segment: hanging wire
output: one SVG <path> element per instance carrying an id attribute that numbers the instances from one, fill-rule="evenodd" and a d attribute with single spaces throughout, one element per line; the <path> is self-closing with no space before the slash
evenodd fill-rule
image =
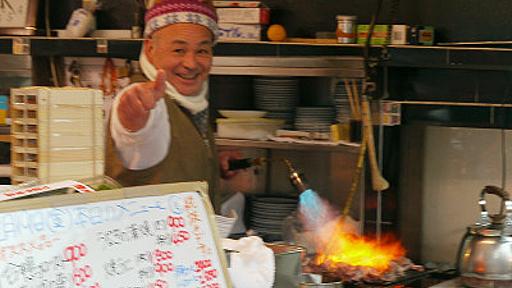
<path id="1" fill-rule="evenodd" d="M 45 29 L 46 35 L 47 37 L 51 37 L 50 18 L 50 0 L 46 0 L 45 3 Z M 54 86 L 59 86 L 55 62 L 53 56 L 49 56 L 52 81 Z"/>
<path id="2" fill-rule="evenodd" d="M 501 186 L 503 190 L 506 190 L 506 184 L 507 170 L 507 166 L 506 147 L 506 137 L 505 128 L 502 128 L 501 131 L 501 150 L 502 170 L 502 181 Z"/>
<path id="3" fill-rule="evenodd" d="M 386 40 L 381 51 L 380 59 L 371 59 L 370 54 L 371 39 L 375 26 L 375 24 L 382 8 L 383 0 L 378 0 L 374 14 L 372 16 L 363 52 L 364 60 L 364 77 L 365 75 L 362 94 L 365 99 L 368 95 L 368 92 L 375 92 L 375 82 L 373 82 L 371 78 L 373 73 L 374 73 L 379 60 L 385 61 L 389 59 L 389 55 L 387 46 L 391 41 L 392 26 L 390 24 Z M 377 237 L 380 241 L 381 234 L 382 214 L 382 198 L 381 191 L 377 191 L 376 231 Z M 392 0 L 390 9 L 392 24 L 398 20 L 398 13 L 400 5 L 400 0 Z M 383 132 L 381 127 L 379 135 L 379 166 L 382 171 L 382 142 Z"/>
<path id="4" fill-rule="evenodd" d="M 369 27 L 365 45 L 363 50 L 364 64 L 364 79 L 363 83 L 362 92 L 363 99 L 367 99 L 368 92 L 373 92 L 375 89 L 374 82 L 371 82 L 371 72 L 373 72 L 377 64 L 375 60 L 370 58 L 370 52 L 371 40 L 375 25 L 383 3 L 383 0 L 377 0 L 377 5 L 373 15 L 372 15 Z M 376 227 L 376 232 L 377 240 L 380 240 L 381 234 L 381 219 L 382 211 L 381 195 L 377 190 L 377 196 Z M 365 145 L 364 141 L 361 145 Z"/>
<path id="5" fill-rule="evenodd" d="M 502 163 L 501 188 L 506 191 L 507 179 L 507 159 L 506 146 L 507 148 L 506 139 L 506 129 L 505 129 L 508 122 L 508 118 L 507 116 L 508 114 L 506 110 L 508 108 L 504 107 L 503 106 L 504 114 L 503 125 L 501 129 L 501 159 Z M 511 91 L 510 89 L 510 85 L 511 84 L 507 84 L 505 94 L 504 92 L 505 98 L 504 100 L 503 98 L 503 105 L 507 101 L 506 96 L 508 96 Z M 506 82 L 510 83 L 510 81 Z"/>

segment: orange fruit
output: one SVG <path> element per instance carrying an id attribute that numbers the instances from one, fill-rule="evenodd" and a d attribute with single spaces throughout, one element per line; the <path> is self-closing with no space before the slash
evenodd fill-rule
<path id="1" fill-rule="evenodd" d="M 287 37 L 286 29 L 281 25 L 279 24 L 274 24 L 270 26 L 269 27 L 267 31 L 267 36 L 270 41 L 282 41 L 286 39 Z"/>

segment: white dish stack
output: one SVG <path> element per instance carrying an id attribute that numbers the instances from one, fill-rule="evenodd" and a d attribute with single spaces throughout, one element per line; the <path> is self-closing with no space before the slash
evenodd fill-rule
<path id="1" fill-rule="evenodd" d="M 336 119 L 338 123 L 349 123 L 351 116 L 350 103 L 347 90 L 343 81 L 339 81 L 336 85 L 335 89 L 334 100 L 336 111 Z"/>
<path id="2" fill-rule="evenodd" d="M 265 117 L 273 119 L 280 119 L 285 121 L 285 126 L 282 128 L 289 129 L 293 129 L 294 112 L 298 102 L 298 79 L 291 77 L 265 77 L 261 76 L 254 79 L 255 105 L 257 108 L 268 112 Z"/>
<path id="3" fill-rule="evenodd" d="M 256 110 L 219 110 L 219 113 L 226 118 L 216 118 L 217 128 L 217 136 L 220 138 L 245 139 L 254 140 L 267 140 L 269 135 L 274 135 L 276 130 L 277 130 L 283 126 L 284 120 L 260 118 L 268 112 Z"/>
<path id="4" fill-rule="evenodd" d="M 63 88 L 49 87 L 26 87 L 11 90 L 11 110 L 12 123 L 11 127 L 12 141 L 11 147 L 12 184 L 18 184 L 31 181 L 38 181 L 42 183 L 49 183 L 64 180 L 96 177 L 104 175 L 104 151 L 105 145 L 103 117 L 103 96 L 101 91 L 96 89 L 67 87 Z"/>
<path id="5" fill-rule="evenodd" d="M 330 126 L 335 122 L 336 114 L 334 107 L 328 106 L 317 106 L 319 107 L 312 106 L 308 107 L 304 106 L 302 107 L 296 107 L 295 126 L 296 129 L 302 131 L 328 133 L 330 132 Z"/>

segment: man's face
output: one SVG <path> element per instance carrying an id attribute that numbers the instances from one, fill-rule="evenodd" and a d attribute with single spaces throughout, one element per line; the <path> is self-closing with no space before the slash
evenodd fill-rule
<path id="1" fill-rule="evenodd" d="M 154 65 L 156 69 L 164 69 L 167 74 L 167 80 L 176 88 L 178 92 L 185 96 L 194 96 L 198 94 L 202 88 L 203 82 L 207 79 L 212 63 L 212 53 L 213 45 L 211 32 L 205 27 L 201 25 L 185 23 L 181 23 L 168 26 L 156 31 L 149 40 L 145 43 L 146 53 L 149 61 Z"/>

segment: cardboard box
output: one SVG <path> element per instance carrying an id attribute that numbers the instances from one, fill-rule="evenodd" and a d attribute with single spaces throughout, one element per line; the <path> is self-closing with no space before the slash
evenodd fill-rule
<path id="1" fill-rule="evenodd" d="M 375 45 L 383 45 L 387 43 L 388 39 L 387 40 L 388 34 L 388 25 L 384 25 L 378 24 L 380 25 L 375 25 L 371 40 L 370 39 L 370 44 Z M 357 25 L 357 44 L 364 44 L 366 43 L 366 39 L 369 31 L 369 26 L 371 25 Z"/>
<path id="2" fill-rule="evenodd" d="M 412 44 L 413 45 L 434 45 L 434 28 L 431 26 L 420 26 L 398 25 L 392 25 L 391 44 L 400 45 Z"/>
<path id="3" fill-rule="evenodd" d="M 262 25 L 258 24 L 246 24 L 224 23 L 219 23 L 219 32 L 220 30 L 219 40 L 255 40 L 257 41 L 262 40 L 263 30 Z"/>
<path id="4" fill-rule="evenodd" d="M 9 99 L 7 95 L 0 95 L 0 125 L 5 125 L 8 113 L 8 103 Z"/>
<path id="5" fill-rule="evenodd" d="M 410 44 L 423 45 L 433 45 L 434 43 L 434 27 L 430 26 L 412 26 L 410 30 L 411 38 Z"/>
<path id="6" fill-rule="evenodd" d="M 218 8 L 216 9 L 219 19 L 219 23 L 227 23 L 250 24 L 269 24 L 270 20 L 270 9 L 266 7 L 250 8 L 242 8 L 230 7 L 228 8 Z"/>
<path id="7" fill-rule="evenodd" d="M 372 102 L 371 108 L 372 114 L 372 119 L 375 125 L 391 126 L 400 125 L 401 123 L 401 103 L 389 100 L 381 100 L 380 102 L 376 101 Z"/>
<path id="8" fill-rule="evenodd" d="M 409 32 L 408 34 L 410 27 L 407 25 L 392 25 L 391 44 L 398 45 L 404 45 L 409 44 Z"/>
<path id="9" fill-rule="evenodd" d="M 213 5 L 218 8 L 223 7 L 238 7 L 255 8 L 263 6 L 263 4 L 259 1 L 213 1 Z"/>

